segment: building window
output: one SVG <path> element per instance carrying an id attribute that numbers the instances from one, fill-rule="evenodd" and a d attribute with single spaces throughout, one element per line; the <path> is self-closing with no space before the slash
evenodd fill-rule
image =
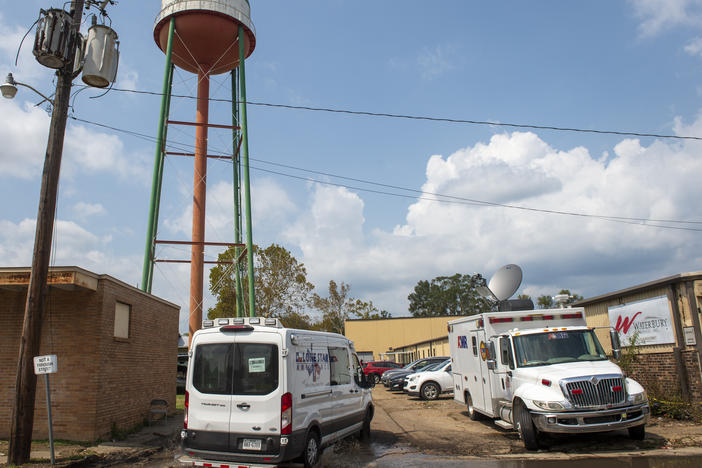
<path id="1" fill-rule="evenodd" d="M 128 339 L 129 337 L 130 320 L 131 306 L 123 303 L 117 302 L 115 308 L 114 333 L 114 338 L 124 339 Z"/>

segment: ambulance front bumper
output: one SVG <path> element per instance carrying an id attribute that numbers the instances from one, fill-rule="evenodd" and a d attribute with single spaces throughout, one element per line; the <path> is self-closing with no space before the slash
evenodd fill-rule
<path id="1" fill-rule="evenodd" d="M 531 411 L 535 426 L 539 431 L 555 433 L 579 433 L 598 432 L 622 429 L 639 426 L 647 423 L 650 415 L 648 403 L 643 404 L 610 409 L 579 412 L 549 412 Z"/>

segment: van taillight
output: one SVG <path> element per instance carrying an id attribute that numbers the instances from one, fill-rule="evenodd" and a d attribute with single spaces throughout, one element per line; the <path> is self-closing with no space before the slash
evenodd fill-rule
<path id="1" fill-rule="evenodd" d="M 292 393 L 284 393 L 281 398 L 281 435 L 290 435 L 292 428 Z"/>
<path id="2" fill-rule="evenodd" d="M 188 425 L 188 419 L 189 399 L 189 394 L 186 390 L 185 392 L 184 403 L 184 410 L 185 408 L 184 415 L 184 429 L 187 429 Z"/>

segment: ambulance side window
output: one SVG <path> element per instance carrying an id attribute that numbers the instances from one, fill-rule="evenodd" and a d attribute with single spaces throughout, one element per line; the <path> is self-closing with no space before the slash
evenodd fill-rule
<path id="1" fill-rule="evenodd" d="M 474 356 L 478 356 L 478 353 L 477 340 L 476 336 L 472 336 L 471 338 L 472 344 L 472 349 Z"/>
<path id="2" fill-rule="evenodd" d="M 330 368 L 331 376 L 331 385 L 343 385 L 351 383 L 351 376 L 349 372 L 349 359 L 348 350 L 345 348 L 338 348 L 330 347 L 329 350 Z"/>
<path id="3" fill-rule="evenodd" d="M 512 355 L 510 342 L 508 337 L 501 337 L 500 340 L 501 362 L 502 365 L 507 366 L 511 369 L 514 369 L 514 363 Z"/>

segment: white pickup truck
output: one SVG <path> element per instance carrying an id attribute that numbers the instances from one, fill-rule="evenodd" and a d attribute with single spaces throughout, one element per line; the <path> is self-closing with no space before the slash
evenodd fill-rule
<path id="1" fill-rule="evenodd" d="M 527 449 L 539 449 L 539 433 L 569 433 L 573 434 L 627 429 L 631 438 L 639 440 L 645 438 L 645 425 L 649 417 L 649 407 L 646 393 L 641 385 L 625 376 L 617 365 L 609 361 L 593 330 L 587 327 L 583 308 L 484 313 L 448 322 L 455 399 L 465 404 L 471 419 L 483 417 L 494 418 L 497 425 L 506 429 L 514 428 L 519 432 Z"/>

